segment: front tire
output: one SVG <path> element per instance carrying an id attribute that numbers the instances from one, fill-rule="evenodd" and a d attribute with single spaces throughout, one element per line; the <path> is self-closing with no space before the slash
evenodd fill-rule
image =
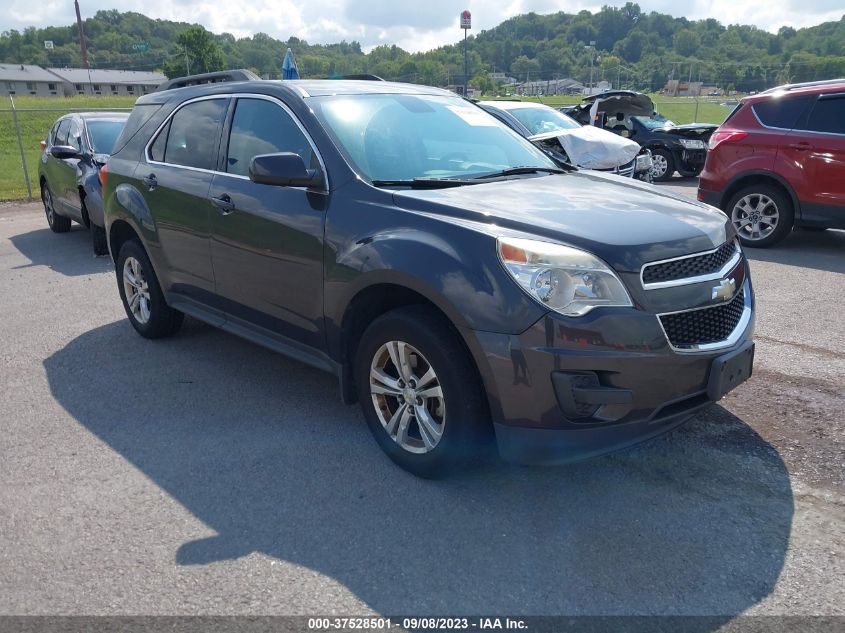
<path id="1" fill-rule="evenodd" d="M 735 228 L 743 246 L 763 248 L 772 246 L 783 240 L 792 231 L 794 220 L 794 209 L 791 200 L 781 189 L 766 183 L 759 183 L 745 187 L 732 196 L 727 205 L 725 211 Z"/>
<path id="2" fill-rule="evenodd" d="M 359 399 L 366 421 L 377 443 L 397 465 L 418 476 L 428 478 L 442 477 L 468 464 L 485 452 L 490 427 L 485 398 L 477 372 L 457 333 L 439 313 L 424 306 L 411 306 L 388 312 L 374 321 L 363 334 L 355 357 L 354 374 Z"/>
<path id="3" fill-rule="evenodd" d="M 652 179 L 656 182 L 662 182 L 670 179 L 674 173 L 675 169 L 674 159 L 671 153 L 664 149 L 656 149 L 652 151 L 652 159 L 653 163 L 652 170 Z"/>
<path id="4" fill-rule="evenodd" d="M 55 203 L 51 192 L 46 182 L 41 184 L 41 195 L 49 228 L 56 233 L 62 233 L 70 231 L 71 226 L 71 220 L 58 214 L 55 210 Z"/>
<path id="5" fill-rule="evenodd" d="M 130 239 L 121 247 L 116 266 L 117 281 L 121 298 L 128 318 L 135 329 L 141 336 L 151 339 L 163 338 L 172 335 L 180 328 L 184 318 L 184 314 L 171 308 L 167 304 L 148 256 L 139 242 Z"/>

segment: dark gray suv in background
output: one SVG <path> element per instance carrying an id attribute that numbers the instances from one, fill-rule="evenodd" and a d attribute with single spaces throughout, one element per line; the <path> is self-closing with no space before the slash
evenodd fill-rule
<path id="1" fill-rule="evenodd" d="M 562 462 L 627 446 L 669 430 L 749 377 L 752 366 L 753 294 L 746 261 L 724 213 L 621 177 L 561 168 L 534 146 L 478 107 L 447 91 L 419 86 L 367 81 L 246 81 L 193 86 L 157 92 L 139 99 L 108 164 L 105 188 L 107 232 L 121 297 L 131 324 L 143 337 L 155 338 L 174 334 L 187 314 L 337 375 L 344 402 L 359 401 L 375 439 L 395 462 L 420 476 L 437 476 L 478 456 L 492 431 L 503 457 L 520 462 Z"/>

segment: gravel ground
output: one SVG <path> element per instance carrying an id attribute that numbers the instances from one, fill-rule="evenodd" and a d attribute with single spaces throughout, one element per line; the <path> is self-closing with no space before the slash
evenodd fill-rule
<path id="1" fill-rule="evenodd" d="M 78 227 L 65 236 L 50 233 L 38 204 L 0 205 L 0 421 L 0 614 L 624 614 L 783 615 L 845 615 L 845 510 L 843 504 L 845 381 L 845 232 L 795 233 L 776 250 L 750 253 L 758 302 L 757 361 L 753 378 L 717 405 L 668 435 L 626 452 L 566 467 L 525 468 L 499 464 L 444 482 L 419 481 L 394 467 L 373 443 L 357 408 L 340 405 L 334 378 L 192 320 L 172 340 L 152 342 L 138 338 L 123 316 L 109 259 L 92 257 L 89 234 Z M 673 181 L 668 187 L 694 194 L 693 184 Z"/>

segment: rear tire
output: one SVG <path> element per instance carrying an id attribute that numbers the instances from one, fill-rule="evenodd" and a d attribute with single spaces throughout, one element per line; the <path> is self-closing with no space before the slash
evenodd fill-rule
<path id="1" fill-rule="evenodd" d="M 409 306 L 388 312 L 374 321 L 363 334 L 354 360 L 354 375 L 359 398 L 367 424 L 380 447 L 399 466 L 415 475 L 426 478 L 439 478 L 464 467 L 487 452 L 490 425 L 485 396 L 476 369 L 459 336 L 447 321 L 433 309 L 423 306 Z"/>
<path id="2" fill-rule="evenodd" d="M 783 240 L 792 231 L 794 220 L 794 208 L 789 196 L 779 188 L 767 183 L 757 183 L 743 188 L 733 195 L 726 206 L 725 211 L 735 228 L 743 246 L 749 247 L 766 248 L 774 245 Z"/>
<path id="3" fill-rule="evenodd" d="M 653 168 L 652 166 L 652 179 L 656 182 L 662 182 L 670 179 L 674 173 L 675 167 L 673 156 L 669 151 L 662 149 L 656 149 L 652 151 Z"/>
<path id="4" fill-rule="evenodd" d="M 151 339 L 163 338 L 172 335 L 180 328 L 184 318 L 184 314 L 168 306 L 150 261 L 141 244 L 135 240 L 129 240 L 121 247 L 116 266 L 116 274 L 120 295 L 129 321 L 141 336 Z"/>
<path id="5" fill-rule="evenodd" d="M 103 256 L 108 254 L 108 247 L 107 236 L 105 228 L 92 223 L 90 228 L 92 239 L 92 244 L 95 256 Z"/>
<path id="6" fill-rule="evenodd" d="M 69 232 L 71 225 L 71 220 L 58 214 L 55 210 L 53 197 L 48 185 L 45 181 L 41 186 L 41 195 L 49 227 L 53 232 L 58 233 Z"/>

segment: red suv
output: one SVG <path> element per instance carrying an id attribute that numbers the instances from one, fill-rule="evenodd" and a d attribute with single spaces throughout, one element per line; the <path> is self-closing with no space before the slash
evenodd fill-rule
<path id="1" fill-rule="evenodd" d="M 722 209 L 731 219 L 743 244 L 754 247 L 768 247 L 780 241 L 796 226 L 814 229 L 835 228 L 845 229 L 845 78 L 831 81 L 786 85 L 743 99 L 725 121 L 710 138 L 705 166 L 699 180 L 698 199 Z"/>

